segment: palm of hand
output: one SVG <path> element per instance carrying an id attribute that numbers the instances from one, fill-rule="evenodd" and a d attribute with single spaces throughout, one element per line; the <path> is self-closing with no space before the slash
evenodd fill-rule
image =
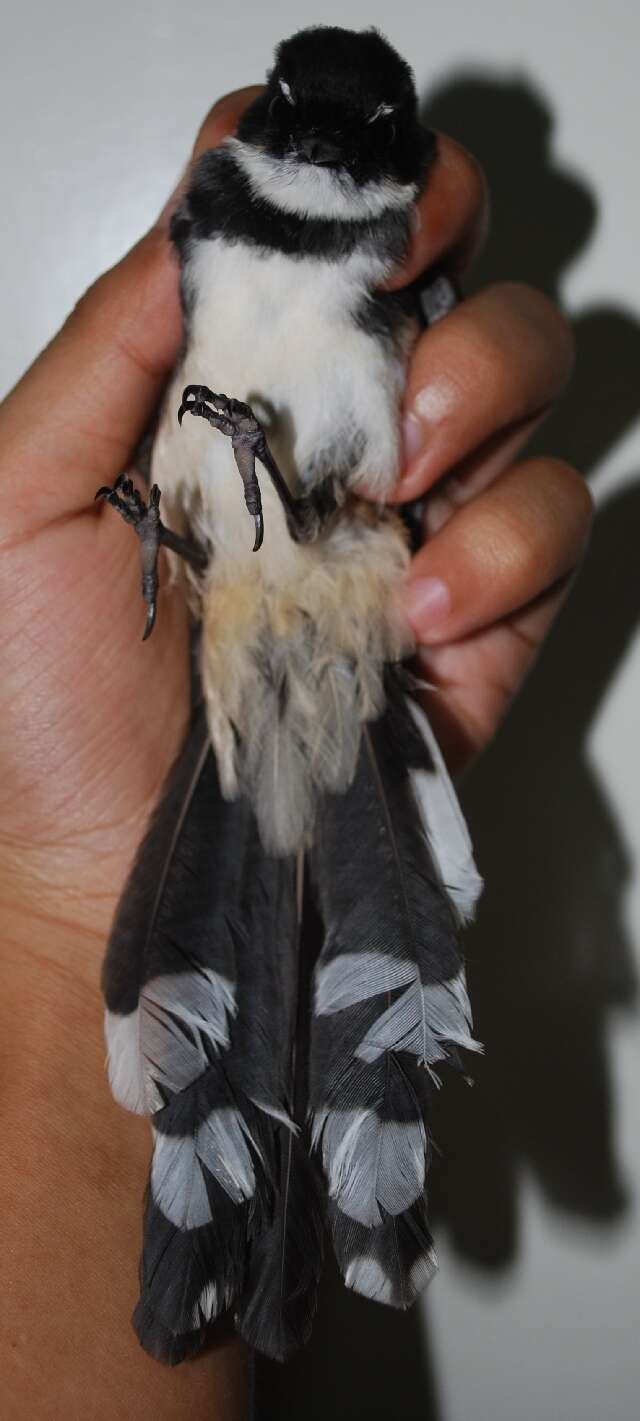
<path id="1" fill-rule="evenodd" d="M 150 645 L 141 646 L 142 609 L 136 541 L 114 516 L 89 509 L 33 531 L 12 545 L 10 532 L 1 567 L 5 611 L 1 646 L 2 726 L 0 761 L 2 768 L 2 816 L 5 838 L 34 852 L 34 867 L 55 878 L 70 849 L 73 853 L 74 875 L 86 870 L 90 881 L 108 891 L 108 875 L 131 849 L 181 737 L 186 717 L 189 685 L 186 611 L 177 592 L 164 585 L 161 622 Z"/>

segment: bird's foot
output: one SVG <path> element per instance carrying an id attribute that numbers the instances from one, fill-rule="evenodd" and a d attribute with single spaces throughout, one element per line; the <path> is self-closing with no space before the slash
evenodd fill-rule
<path id="1" fill-rule="evenodd" d="M 182 402 L 178 411 L 178 421 L 181 425 L 185 412 L 204 418 L 217 430 L 231 439 L 235 460 L 243 483 L 245 504 L 254 519 L 255 532 L 254 551 L 258 551 L 262 544 L 264 531 L 261 494 L 255 468 L 256 457 L 265 463 L 268 451 L 266 439 L 263 429 L 249 405 L 241 401 L 214 392 L 202 385 L 189 385 L 183 390 Z"/>
<path id="2" fill-rule="evenodd" d="M 294 541 L 301 543 L 313 542 L 339 506 L 336 481 L 333 477 L 325 478 L 309 495 L 299 498 L 293 496 L 270 450 L 263 427 L 248 404 L 212 391 L 206 386 L 190 385 L 185 388 L 178 414 L 179 423 L 187 412 L 206 418 L 212 426 L 230 438 L 237 466 L 243 482 L 246 507 L 254 518 L 256 532 L 254 552 L 262 545 L 264 528 L 260 492 L 255 466 L 257 459 L 266 469 L 283 508 L 290 535 Z"/>
<path id="3" fill-rule="evenodd" d="M 256 445 L 261 447 L 266 441 L 262 427 L 248 404 L 225 395 L 216 393 L 203 385 L 189 385 L 183 390 L 182 400 L 178 413 L 178 421 L 180 425 L 186 412 L 206 419 L 222 433 L 233 439 L 240 437 L 253 440 Z"/>
<path id="4" fill-rule="evenodd" d="M 160 547 L 163 541 L 164 530 L 160 517 L 159 507 L 161 494 L 158 486 L 153 484 L 147 504 L 127 475 L 120 475 L 113 487 L 103 486 L 96 492 L 95 499 L 103 499 L 116 509 L 127 523 L 132 525 L 140 541 L 142 584 L 142 594 L 147 607 L 147 613 L 143 641 L 149 637 L 155 625 L 158 587 L 159 583 L 157 566 Z"/>
<path id="5" fill-rule="evenodd" d="M 152 487 L 147 505 L 129 476 L 123 473 L 118 478 L 113 486 L 103 486 L 95 493 L 95 500 L 103 499 L 118 510 L 125 521 L 137 528 L 151 517 L 152 522 L 159 522 L 159 511 L 160 491 L 156 484 Z"/>

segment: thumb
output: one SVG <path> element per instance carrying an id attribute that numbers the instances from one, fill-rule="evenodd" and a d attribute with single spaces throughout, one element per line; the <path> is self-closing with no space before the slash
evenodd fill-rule
<path id="1" fill-rule="evenodd" d="M 25 535 L 55 519 L 88 506 L 99 483 L 110 483 L 126 467 L 149 422 L 180 347 L 181 325 L 178 268 L 166 236 L 166 218 L 171 202 L 157 225 L 117 264 L 89 289 L 59 332 L 0 407 L 0 502 L 5 530 L 10 520 L 12 536 Z M 197 153 L 220 143 L 235 128 L 240 114 L 259 90 L 253 87 L 226 96 L 214 106 L 201 128 L 197 142 Z"/>

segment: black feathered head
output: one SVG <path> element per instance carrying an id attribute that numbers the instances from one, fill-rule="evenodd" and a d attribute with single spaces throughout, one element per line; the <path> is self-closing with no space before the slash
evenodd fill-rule
<path id="1" fill-rule="evenodd" d="M 376 29 L 357 32 L 331 26 L 304 29 L 277 46 L 274 65 L 267 78 L 267 90 L 244 115 L 238 130 L 239 138 L 275 158 L 328 169 L 348 177 L 360 187 L 386 179 L 402 185 L 422 183 L 434 140 L 419 123 L 414 78 L 409 66 Z"/>

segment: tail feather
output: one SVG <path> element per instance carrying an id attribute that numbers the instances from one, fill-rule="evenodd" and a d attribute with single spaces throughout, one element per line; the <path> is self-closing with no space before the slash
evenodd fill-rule
<path id="1" fill-rule="evenodd" d="M 419 683 L 396 681 L 395 697 L 400 703 L 400 725 L 405 758 L 423 829 L 433 861 L 458 921 L 462 925 L 472 920 L 483 887 L 483 881 L 476 867 L 470 835 L 438 743 L 424 711 L 409 688 L 418 689 Z"/>
<path id="2" fill-rule="evenodd" d="M 341 1210 L 352 1219 L 369 1228 L 379 1226 L 386 1213 L 397 1215 L 411 1205 L 424 1189 L 428 1144 L 418 1095 L 402 1063 L 390 1054 L 389 1060 L 380 1060 L 374 1067 L 357 1064 L 346 1066 L 341 1084 L 313 1114 L 312 1146 L 321 1150 L 330 1197 L 339 1202 Z"/>
<path id="3" fill-rule="evenodd" d="M 151 1113 L 164 1105 L 168 1092 L 179 1090 L 200 1075 L 209 1051 L 229 1046 L 229 1023 L 235 1012 L 235 945 L 233 913 L 238 899 L 251 819 L 249 807 L 240 800 L 228 805 L 221 797 L 203 709 L 196 716 L 186 743 L 178 757 L 127 882 L 112 929 L 103 970 L 109 1077 L 116 1100 L 139 1113 Z"/>
<path id="4" fill-rule="evenodd" d="M 317 1179 L 308 1159 L 301 1126 L 306 1110 L 303 991 L 300 958 L 300 935 L 305 864 L 301 853 L 297 860 L 294 931 L 290 934 L 294 953 L 283 966 L 283 980 L 274 979 L 272 969 L 264 975 L 281 994 L 281 1041 L 266 1041 L 267 1053 L 279 1055 L 286 1074 L 288 1118 L 279 1117 L 271 1110 L 269 1151 L 275 1178 L 271 1212 L 261 1228 L 255 1231 L 249 1245 L 247 1277 L 236 1311 L 236 1325 L 243 1338 L 257 1350 L 277 1360 L 284 1360 L 309 1337 L 316 1306 L 323 1254 L 323 1223 Z M 268 996 L 268 986 L 253 982 L 254 997 Z M 260 1091 L 264 1102 L 264 1082 Z"/>
<path id="5" fill-rule="evenodd" d="M 133 1323 L 141 1345 L 156 1359 L 173 1365 L 202 1350 L 208 1325 L 232 1304 L 242 1285 L 248 1217 L 247 1206 L 239 1211 L 222 1191 L 217 1191 L 209 1178 L 208 1183 L 211 1222 L 186 1231 L 176 1228 L 156 1205 L 150 1191 L 147 1197 L 144 1221 L 144 1240 L 140 1271 L 140 1297 L 133 1314 Z"/>
<path id="6" fill-rule="evenodd" d="M 223 800 L 202 711 L 194 724 L 132 871 L 114 926 L 104 976 L 107 1005 L 115 1022 L 112 1078 L 122 1085 L 122 1031 L 125 1023 L 129 1079 L 120 1095 L 152 1115 L 154 1140 L 141 1269 L 141 1295 L 134 1319 L 142 1344 L 170 1362 L 196 1346 L 200 1330 L 236 1301 L 243 1289 L 249 1245 L 273 1220 L 278 1183 L 275 1132 L 289 1125 L 293 987 L 292 956 L 296 941 L 295 860 L 270 858 L 262 848 L 252 810 L 245 800 Z M 133 957 L 126 991 L 122 991 L 123 962 L 128 951 Z"/>
<path id="7" fill-rule="evenodd" d="M 186 1301 L 178 1315 L 172 1312 L 176 1291 L 167 1299 L 164 1258 L 160 1270 L 143 1265 L 141 1302 L 136 1316 L 144 1318 L 141 1341 L 150 1336 L 156 1348 L 162 1346 L 162 1328 L 170 1327 L 172 1353 L 183 1332 L 204 1326 L 236 1303 L 245 1288 L 247 1262 L 255 1240 L 269 1231 L 279 1201 L 275 1133 L 291 1129 L 289 1113 L 292 991 L 291 953 L 295 945 L 295 866 L 291 860 L 269 858 L 260 847 L 253 819 L 247 834 L 244 864 L 233 914 L 236 953 L 235 1010 L 225 1050 L 211 1041 L 196 1025 L 190 1032 L 209 1058 L 204 1072 L 154 1116 L 155 1144 L 150 1183 L 151 1197 L 156 1212 L 148 1218 L 145 1233 L 157 1227 L 159 1211 L 165 1224 L 174 1225 L 173 1266 Z"/>
<path id="8" fill-rule="evenodd" d="M 273 1216 L 268 1227 L 261 1231 L 251 1245 L 246 1283 L 237 1308 L 236 1323 L 242 1338 L 258 1351 L 276 1360 L 284 1361 L 309 1338 L 316 1307 L 323 1252 L 323 1225 L 317 1183 L 302 1142 L 291 1132 L 279 1125 L 277 1132 L 279 1158 L 278 1185 Z"/>
<path id="9" fill-rule="evenodd" d="M 344 1214 L 330 1202 L 328 1212 L 332 1241 L 339 1267 L 347 1287 L 372 1300 L 403 1310 L 412 1305 L 437 1271 L 438 1264 L 427 1222 L 426 1199 L 423 1195 L 406 1211 L 397 1217 L 387 1216 L 377 1228 L 368 1229 Z"/>
<path id="10" fill-rule="evenodd" d="M 355 778 L 345 794 L 324 799 L 310 859 L 326 936 L 315 973 L 311 1054 L 310 1116 L 313 1148 L 320 1154 L 327 1182 L 332 1236 L 341 1266 L 349 1271 L 350 1285 L 373 1295 L 412 1293 L 411 1276 L 388 1285 L 376 1271 L 387 1246 L 400 1261 L 410 1242 L 419 1239 L 415 1276 L 426 1280 L 434 1266 L 430 1238 L 422 1224 L 425 1181 L 429 1158 L 429 1137 L 425 1122 L 424 1078 L 416 1068 L 425 1066 L 432 1075 L 437 1062 L 459 1063 L 459 1049 L 479 1050 L 471 1034 L 470 1011 L 457 936 L 458 914 L 439 871 L 445 852 L 440 846 L 437 862 L 427 837 L 411 779 L 411 763 L 426 761 L 424 740 L 416 747 L 416 727 L 393 684 L 388 712 L 365 730 Z"/>

